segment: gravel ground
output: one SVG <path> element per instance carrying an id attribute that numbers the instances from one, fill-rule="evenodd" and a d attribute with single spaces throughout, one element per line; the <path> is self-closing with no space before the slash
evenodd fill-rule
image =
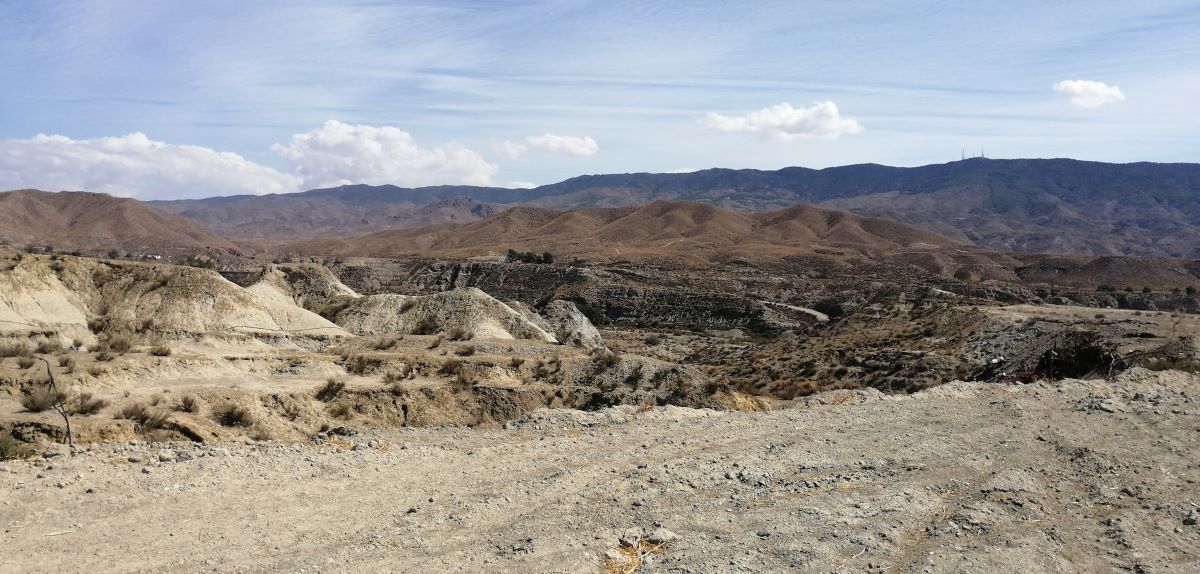
<path id="1" fill-rule="evenodd" d="M 310 444 L 265 443 L 209 445 L 171 443 L 93 444 L 76 454 L 0 463 L 0 572 L 565 572 L 634 571 L 633 547 L 650 552 L 638 572 L 1200 572 L 1200 377 L 1136 370 L 1111 381 L 1077 381 L 1019 386 L 954 383 L 908 397 L 885 397 L 872 392 L 830 392 L 796 408 L 766 413 L 724 413 L 676 408 L 598 412 L 538 411 L 497 431 L 448 428 L 377 430 L 322 437 Z"/>

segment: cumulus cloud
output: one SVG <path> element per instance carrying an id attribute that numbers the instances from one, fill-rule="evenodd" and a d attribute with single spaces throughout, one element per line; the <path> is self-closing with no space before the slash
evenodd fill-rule
<path id="1" fill-rule="evenodd" d="M 800 138 L 826 137 L 831 138 L 860 133 L 864 128 L 854 119 L 842 117 L 835 103 L 831 101 L 824 101 L 807 108 L 794 108 L 787 102 L 738 116 L 729 116 L 713 112 L 706 114 L 700 121 L 703 126 L 726 132 L 747 133 L 769 140 L 785 141 Z"/>
<path id="2" fill-rule="evenodd" d="M 410 187 L 447 184 L 494 186 L 493 178 L 498 168 L 474 151 L 455 142 L 431 147 L 420 147 L 408 132 L 389 126 L 380 127 L 348 124 L 331 120 L 315 130 L 293 136 L 287 145 L 275 144 L 271 149 L 289 161 L 306 188 L 335 186 L 353 183 L 390 184 Z"/>
<path id="3" fill-rule="evenodd" d="M 1089 108 L 1098 107 L 1125 100 L 1125 96 L 1119 86 L 1111 86 L 1099 81 L 1081 80 L 1064 80 L 1054 84 L 1053 88 L 1056 93 L 1069 98 L 1070 103 L 1077 106 Z"/>
<path id="4" fill-rule="evenodd" d="M 509 158 L 516 158 L 524 154 L 530 149 L 537 149 L 579 157 L 585 157 L 595 155 L 599 150 L 599 145 L 591 136 L 580 137 L 545 133 L 541 135 L 528 136 L 519 141 L 507 140 L 494 145 L 493 149 L 498 153 Z"/>
<path id="5" fill-rule="evenodd" d="M 281 193 L 296 191 L 301 179 L 252 162 L 236 154 L 192 145 L 176 145 L 153 140 L 143 133 L 132 133 L 124 136 L 77 140 L 61 135 L 38 135 L 32 138 L 0 141 L 0 189 L 35 188 L 53 191 L 66 190 L 84 190 L 145 199 L 169 199 L 217 195 Z"/>

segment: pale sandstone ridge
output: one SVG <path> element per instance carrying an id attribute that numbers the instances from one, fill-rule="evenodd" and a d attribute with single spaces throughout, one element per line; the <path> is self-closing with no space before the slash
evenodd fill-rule
<path id="1" fill-rule="evenodd" d="M 130 331 L 149 332 L 162 336 L 216 333 L 247 333 L 345 336 L 345 331 L 333 323 L 297 305 L 286 294 L 266 282 L 244 290 L 213 271 L 183 266 L 169 266 L 63 257 L 55 260 L 42 256 L 26 256 L 8 263 L 12 268 L 0 276 L 0 331 L 26 332 L 36 329 L 56 330 L 72 336 L 89 336 L 89 321 Z"/>
<path id="2" fill-rule="evenodd" d="M 418 297 L 390 294 L 373 295 L 358 299 L 336 315 L 336 321 L 346 329 L 359 335 L 392 333 L 405 334 L 427 334 L 456 331 L 482 338 L 505 339 L 531 339 L 554 342 L 556 338 L 504 303 L 475 288 L 463 288 L 436 294 Z"/>

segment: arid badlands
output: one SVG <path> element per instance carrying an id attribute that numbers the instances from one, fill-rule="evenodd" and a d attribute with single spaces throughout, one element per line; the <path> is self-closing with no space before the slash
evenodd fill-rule
<path id="1" fill-rule="evenodd" d="M 0 572 L 590 572 L 1155 573 L 1200 571 L 1200 264 L 1185 232 L 1080 233 L 1055 244 L 1053 228 L 1088 219 L 1063 199 L 1058 219 L 1033 218 L 1034 206 L 1006 212 L 989 200 L 961 208 L 983 218 L 958 230 L 930 225 L 946 202 L 895 200 L 910 213 L 873 213 L 870 202 L 721 207 L 681 192 L 647 203 L 638 195 L 651 185 L 622 180 L 576 183 L 531 200 L 479 189 L 452 201 L 418 202 L 420 191 L 356 186 L 290 195 L 154 204 L 90 193 L 0 192 Z M 1009 169 L 968 159 L 952 169 Z M 316 221 L 304 207 L 315 200 L 330 221 Z"/>

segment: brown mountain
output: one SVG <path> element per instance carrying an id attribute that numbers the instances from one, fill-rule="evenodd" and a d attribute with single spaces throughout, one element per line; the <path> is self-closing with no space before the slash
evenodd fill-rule
<path id="1" fill-rule="evenodd" d="M 703 262 L 737 258 L 760 259 L 821 252 L 831 255 L 856 255 L 907 250 L 928 250 L 962 246 L 959 242 L 911 226 L 802 204 L 781 210 L 748 214 L 726 210 L 706 203 L 657 201 L 646 205 L 616 208 L 588 208 L 566 211 L 524 207 L 513 208 L 474 223 L 437 225 L 416 229 L 398 229 L 345 238 L 313 239 L 288 243 L 278 250 L 284 254 L 392 257 L 423 255 L 459 256 L 500 255 L 510 249 L 539 252 L 548 251 L 556 256 L 599 260 L 652 259 Z"/>
<path id="2" fill-rule="evenodd" d="M 191 220 L 161 211 L 132 199 L 115 197 L 99 193 L 77 192 L 49 192 L 27 189 L 0 193 L 0 242 L 17 248 L 32 244 L 70 250 L 103 251 L 114 249 L 152 254 L 185 253 L 220 250 L 236 250 L 235 246 L 203 225 Z"/>
<path id="3" fill-rule="evenodd" d="M 148 203 L 156 208 L 200 222 L 227 237 L 243 239 L 266 238 L 270 239 L 349 235 L 396 228 L 412 228 L 447 222 L 469 222 L 479 220 L 498 211 L 502 206 L 478 201 L 469 197 L 448 195 L 460 188 L 446 186 L 423 189 L 434 190 L 417 193 L 403 193 L 393 190 L 392 186 L 344 186 L 340 188 L 279 195 L 218 197 L 192 200 L 154 201 Z"/>

